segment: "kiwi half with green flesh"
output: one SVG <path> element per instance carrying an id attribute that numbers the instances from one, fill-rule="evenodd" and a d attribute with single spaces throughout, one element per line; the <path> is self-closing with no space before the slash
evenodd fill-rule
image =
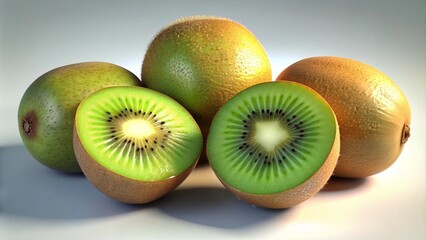
<path id="1" fill-rule="evenodd" d="M 193 118 L 185 108 L 169 97 L 156 91 L 140 87 L 110 87 L 96 92 L 81 102 L 76 113 L 74 132 L 74 148 L 78 162 L 83 172 L 90 182 L 103 193 L 121 202 L 138 204 L 152 201 L 164 195 L 178 186 L 189 174 L 194 167 L 200 155 L 203 144 L 203 138 L 199 127 Z"/>
<path id="2" fill-rule="evenodd" d="M 207 141 L 207 156 L 214 171 L 220 180 L 233 194 L 249 203 L 266 208 L 288 208 L 304 201 L 311 197 L 323 187 L 333 172 L 339 153 L 340 145 L 338 125 L 333 111 L 326 101 L 317 93 L 306 86 L 296 83 L 283 81 L 257 84 L 241 92 L 232 98 L 219 110 L 212 123 Z"/>

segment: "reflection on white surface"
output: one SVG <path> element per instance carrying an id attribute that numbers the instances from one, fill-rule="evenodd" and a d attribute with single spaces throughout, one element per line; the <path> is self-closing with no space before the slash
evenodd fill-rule
<path id="1" fill-rule="evenodd" d="M 410 154 L 403 154 L 400 162 L 381 174 L 366 179 L 352 179 L 332 178 L 323 190 L 312 198 L 301 204 L 289 209 L 279 210 L 264 209 L 251 206 L 235 198 L 221 185 L 207 165 L 198 167 L 179 188 L 157 201 L 143 205 L 128 205 L 117 202 L 107 197 L 91 186 L 82 174 L 64 174 L 46 168 L 34 160 L 22 146 L 0 148 L 0 234 L 8 239 L 48 239 L 63 235 L 63 239 L 82 239 L 100 238 L 105 239 L 116 239 L 125 236 L 129 239 L 138 239 L 142 235 L 150 239 L 163 239 L 173 237 L 189 239 L 216 239 L 220 237 L 227 239 L 282 239 L 287 236 L 291 239 L 364 239 L 401 239 L 407 237 L 418 240 L 425 232 L 424 228 L 425 218 L 421 211 L 425 209 L 425 193 L 418 190 L 424 187 L 422 179 L 414 179 L 409 176 L 419 176 L 424 170 L 412 170 L 418 158 Z"/>

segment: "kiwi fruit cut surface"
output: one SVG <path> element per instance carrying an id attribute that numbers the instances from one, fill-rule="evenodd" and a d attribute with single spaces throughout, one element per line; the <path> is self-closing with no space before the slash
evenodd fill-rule
<path id="1" fill-rule="evenodd" d="M 278 76 L 277 80 L 294 81 L 310 87 L 323 96 L 334 110 L 340 127 L 341 139 L 341 153 L 334 174 L 335 176 L 354 178 L 367 177 L 383 171 L 395 163 L 410 135 L 410 124 L 411 116 L 410 109 L 407 99 L 400 88 L 384 73 L 373 67 L 358 61 L 340 57 L 324 56 L 303 59 L 289 66 Z"/>
<path id="2" fill-rule="evenodd" d="M 212 123 L 207 142 L 207 155 L 210 163 L 215 173 L 224 185 L 240 198 L 254 205 L 269 208 L 285 208 L 293 206 L 310 198 L 323 187 L 333 172 L 339 153 L 339 131 L 337 122 L 333 111 L 328 104 L 321 96 L 311 89 L 298 83 L 286 82 L 271 82 L 258 84 L 243 91 L 232 98 L 219 110 Z"/>
<path id="3" fill-rule="evenodd" d="M 179 19 L 164 28 L 157 34 L 149 45 L 143 61 L 141 75 L 144 86 L 167 94 L 182 104 L 194 117 L 199 124 L 203 134 L 207 135 L 212 118 L 221 106 L 235 94 L 248 87 L 258 83 L 272 81 L 272 75 L 269 59 L 263 47 L 256 37 L 245 27 L 241 24 L 226 18 L 209 16 L 195 16 Z"/>
<path id="4" fill-rule="evenodd" d="M 74 131 L 74 147 L 78 161 L 85 175 L 92 184 L 102 192 L 114 199 L 127 203 L 146 203 L 154 200 L 164 195 L 176 187 L 186 178 L 197 163 L 203 144 L 203 138 L 199 127 L 188 111 L 176 101 L 165 95 L 150 89 L 139 87 L 109 87 L 96 92 L 81 102 L 77 110 Z"/>
<path id="5" fill-rule="evenodd" d="M 81 171 L 76 159 L 73 149 L 73 139 L 72 135 L 73 129 L 75 112 L 79 103 L 88 95 L 102 88 L 110 86 L 141 86 L 141 81 L 134 74 L 120 66 L 114 64 L 103 62 L 82 62 L 63 66 L 52 70 L 42 75 L 33 82 L 26 90 L 20 102 L 18 113 L 18 125 L 21 138 L 26 148 L 33 157 L 41 163 L 53 169 L 66 172 L 77 173 Z"/>

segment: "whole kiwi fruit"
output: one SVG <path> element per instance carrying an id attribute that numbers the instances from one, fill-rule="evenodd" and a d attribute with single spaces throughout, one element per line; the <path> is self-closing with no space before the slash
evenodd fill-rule
<path id="1" fill-rule="evenodd" d="M 233 97 L 219 110 L 213 120 L 207 141 L 207 154 L 210 165 L 217 176 L 227 189 L 241 199 L 251 204 L 266 208 L 288 208 L 300 203 L 314 196 L 326 183 L 335 168 L 340 148 L 339 128 L 334 112 L 326 101 L 320 95 L 310 88 L 298 83 L 281 81 L 281 82 L 260 83 L 244 90 Z"/>
<path id="2" fill-rule="evenodd" d="M 188 111 L 176 101 L 165 95 L 150 89 L 131 86 L 104 88 L 92 94 L 81 102 L 76 112 L 74 134 L 74 149 L 79 163 L 87 179 L 99 190 L 113 199 L 130 204 L 140 204 L 154 201 L 177 187 L 189 174 L 196 164 L 201 152 L 203 144 L 203 138 L 199 127 Z"/>
<path id="3" fill-rule="evenodd" d="M 73 140 L 72 134 L 73 130 L 75 112 L 79 103 L 88 95 L 102 88 L 110 86 L 120 86 L 125 85 L 138 86 L 142 85 L 137 76 L 120 66 L 111 63 L 103 62 L 82 62 L 63 66 L 52 70 L 42 75 L 33 82 L 26 90 L 20 102 L 18 112 L 18 123 L 20 135 L 25 146 L 31 155 L 42 164 L 53 169 L 73 173 L 81 172 L 74 153 L 72 144 Z"/>
<path id="4" fill-rule="evenodd" d="M 141 75 L 143 85 L 166 94 L 178 101 L 191 113 L 199 124 L 202 131 L 206 137 L 213 116 L 224 103 L 241 90 L 258 83 L 272 81 L 271 66 L 267 55 L 263 47 L 256 37 L 243 25 L 227 18 L 208 16 L 195 16 L 179 19 L 164 28 L 157 34 L 149 45 L 143 60 Z"/>
<path id="5" fill-rule="evenodd" d="M 324 56 L 322 57 L 313 57 L 301 60 L 284 69 L 277 79 L 301 83 L 312 88 L 325 98 L 334 110 L 340 126 L 341 140 L 341 154 L 334 172 L 335 176 L 354 178 L 367 177 L 379 173 L 391 166 L 399 156 L 410 135 L 410 124 L 411 116 L 410 109 L 407 99 L 400 88 L 386 75 L 374 67 L 358 61 L 340 57 Z"/>

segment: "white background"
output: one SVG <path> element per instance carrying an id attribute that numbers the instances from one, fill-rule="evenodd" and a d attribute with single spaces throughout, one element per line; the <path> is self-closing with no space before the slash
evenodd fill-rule
<path id="1" fill-rule="evenodd" d="M 40 0 L 36 1 L 2 0 L 0 6 L 0 239 L 161 239 L 165 238 L 208 239 L 426 239 L 426 133 L 424 123 L 426 119 L 424 107 L 426 79 L 426 1 L 422 0 L 294 1 L 151 1 L 88 1 Z M 325 189 L 313 198 L 291 209 L 276 211 L 254 208 L 234 198 L 220 184 L 207 166 L 197 169 L 181 187 L 164 198 L 146 206 L 130 206 L 117 203 L 98 192 L 81 176 L 61 174 L 41 166 L 23 148 L 19 135 L 16 117 L 19 101 L 28 85 L 42 74 L 55 67 L 83 61 L 107 61 L 123 66 L 139 76 L 142 60 L 148 44 L 161 28 L 178 18 L 193 15 L 211 15 L 227 17 L 237 21 L 249 28 L 262 43 L 271 60 L 274 78 L 291 63 L 307 57 L 325 55 L 346 57 L 367 63 L 383 71 L 395 81 L 407 95 L 412 111 L 412 135 L 398 161 L 388 170 L 366 179 L 352 180 L 332 179 Z"/>

